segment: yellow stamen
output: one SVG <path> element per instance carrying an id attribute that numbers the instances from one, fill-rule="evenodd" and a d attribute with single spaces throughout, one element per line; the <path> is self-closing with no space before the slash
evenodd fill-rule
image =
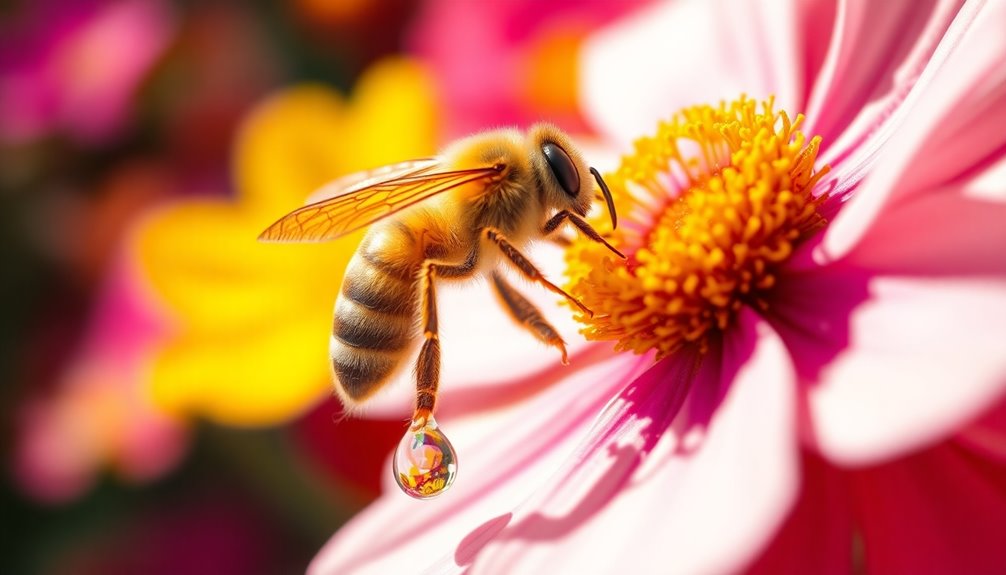
<path id="1" fill-rule="evenodd" d="M 613 261 L 604 245 L 579 238 L 567 252 L 568 291 L 595 312 L 593 319 L 581 313 L 577 319 L 587 325 L 582 331 L 591 340 L 617 340 L 617 349 L 644 353 L 655 348 L 658 359 L 690 343 L 705 351 L 710 337 L 727 328 L 738 311 L 745 305 L 761 310 L 767 309 L 766 293 L 776 285 L 780 264 L 789 258 L 797 244 L 826 223 L 817 211 L 826 194 L 814 195 L 813 188 L 828 169 L 813 170 L 821 138 L 815 137 L 808 142 L 799 128 L 803 115 L 791 120 L 787 113 L 774 111 L 772 98 L 760 104 L 743 96 L 738 100 L 715 107 L 697 106 L 683 110 L 667 122 L 660 122 L 655 136 L 638 139 L 634 153 L 624 158 L 616 173 L 605 176 L 623 224 L 610 233 L 610 242 L 630 256 L 625 266 Z M 597 228 L 606 228 L 603 218 L 592 221 Z"/>

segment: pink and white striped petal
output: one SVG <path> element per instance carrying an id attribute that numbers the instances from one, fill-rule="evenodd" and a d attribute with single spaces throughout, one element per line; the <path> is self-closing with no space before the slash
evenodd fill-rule
<path id="1" fill-rule="evenodd" d="M 836 261 L 854 248 L 876 221 L 888 214 L 887 208 L 895 201 L 926 193 L 962 177 L 966 177 L 993 153 L 1000 154 L 1005 138 L 1002 131 L 992 128 L 1004 120 L 1006 101 L 1006 36 L 1001 33 L 1002 22 L 1006 22 L 1006 2 L 968 2 L 955 19 L 910 93 L 891 119 L 856 150 L 854 154 L 828 177 L 838 183 L 835 192 L 840 196 L 856 187 L 855 195 L 828 227 L 824 240 L 814 257 L 820 262 Z M 944 161 L 943 155 L 951 157 L 953 162 Z"/>
<path id="2" fill-rule="evenodd" d="M 791 292 L 803 291 L 802 297 L 790 297 L 786 309 L 779 309 L 776 324 L 797 363 L 802 382 L 801 435 L 805 443 L 836 464 L 863 465 L 902 455 L 942 440 L 1001 399 L 1006 391 L 1006 354 L 1001 353 L 1006 336 L 1006 281 L 857 276 L 853 271 L 831 269 L 793 284 Z"/>
<path id="3" fill-rule="evenodd" d="M 820 161 L 835 166 L 892 118 L 892 113 L 904 102 L 949 26 L 962 2 L 958 0 L 937 0 L 929 2 L 893 2 L 877 3 L 864 0 L 835 3 L 834 29 L 828 31 L 830 38 L 828 51 L 805 108 L 801 110 L 807 115 L 806 133 L 823 136 L 826 147 Z"/>
<path id="4" fill-rule="evenodd" d="M 508 523 L 475 559 L 474 571 L 487 573 L 604 572 L 728 572 L 740 568 L 756 554 L 780 525 L 796 496 L 798 478 L 797 449 L 794 432 L 794 372 L 783 344 L 770 327 L 751 312 L 744 312 L 735 331 L 727 335 L 722 350 L 711 351 L 696 370 L 696 355 L 682 352 L 659 363 L 630 385 L 609 405 L 576 454 L 558 474 L 515 511 Z M 660 549 L 659 557 L 633 552 L 639 549 Z"/>
<path id="5" fill-rule="evenodd" d="M 458 479 L 452 488 L 435 500 L 415 501 L 401 492 L 388 472 L 383 496 L 338 531 L 316 557 L 309 570 L 311 574 L 362 573 L 414 573 L 435 565 L 433 572 L 458 573 L 471 562 L 481 537 L 493 535 L 506 524 L 510 511 L 536 490 L 568 457 L 606 402 L 652 361 L 623 353 L 612 357 L 606 346 L 593 346 L 565 368 L 559 366 L 539 377 L 545 390 L 518 403 L 466 411 L 482 397 L 484 401 L 494 401 L 494 393 L 508 390 L 469 390 L 472 396 L 455 404 L 453 399 L 446 398 L 437 419 L 443 432 L 451 439 L 458 453 Z"/>

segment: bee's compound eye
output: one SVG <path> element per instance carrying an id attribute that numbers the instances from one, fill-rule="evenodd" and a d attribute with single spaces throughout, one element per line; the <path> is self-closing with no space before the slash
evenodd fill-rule
<path id="1" fill-rule="evenodd" d="M 549 142 L 542 145 L 542 150 L 551 169 L 563 190 L 570 196 L 574 197 L 578 194 L 580 186 L 580 180 L 579 175 L 573 162 L 566 152 L 559 146 L 553 143 Z"/>

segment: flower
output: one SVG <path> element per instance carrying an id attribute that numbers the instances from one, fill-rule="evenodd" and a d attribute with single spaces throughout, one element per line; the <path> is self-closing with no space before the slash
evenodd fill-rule
<path id="1" fill-rule="evenodd" d="M 110 466 L 117 476 L 129 482 L 138 483 L 157 477 L 177 464 L 185 452 L 188 439 L 187 425 L 156 407 L 145 385 L 148 355 L 165 331 L 163 319 L 156 314 L 141 281 L 120 255 L 114 266 L 95 311 L 96 320 L 76 357 L 53 390 L 35 394 L 18 407 L 18 430 L 13 470 L 20 487 L 35 498 L 51 502 L 67 501 L 80 495 L 89 488 L 103 467 Z"/>
<path id="2" fill-rule="evenodd" d="M 347 101 L 324 86 L 304 85 L 288 89 L 262 103 L 245 121 L 235 152 L 237 198 L 183 199 L 152 214 L 140 225 L 136 235 L 137 262 L 175 325 L 168 341 L 157 350 L 152 371 L 153 398 L 165 411 L 185 416 L 200 416 L 229 425 L 267 425 L 285 421 L 305 411 L 327 394 L 331 386 L 326 347 L 334 297 L 345 265 L 361 236 L 355 235 L 327 245 L 266 245 L 255 240 L 266 226 L 298 205 L 317 187 L 339 175 L 410 157 L 429 156 L 435 140 L 435 105 L 427 76 L 416 63 L 406 60 L 387 60 L 374 65 L 360 80 L 352 99 Z"/>
<path id="3" fill-rule="evenodd" d="M 905 572 L 949 557 L 982 571 L 1001 571 L 1001 553 L 982 528 L 1002 529 L 1003 425 L 1000 403 L 1006 400 L 1006 264 L 1006 206 L 1006 137 L 997 127 L 1006 117 L 1006 42 L 999 31 L 1006 2 L 919 5 L 912 3 L 775 4 L 761 11 L 741 4 L 671 3 L 645 10 L 588 40 L 584 53 L 582 95 L 590 118 L 614 142 L 626 143 L 664 119 L 610 177 L 624 224 L 613 236 L 630 256 L 625 268 L 596 256 L 588 243 L 569 250 L 571 289 L 600 309 L 585 333 L 645 354 L 610 353 L 607 343 L 581 348 L 566 371 L 556 369 L 472 392 L 465 379 L 445 377 L 438 420 L 458 450 L 460 471 L 452 491 L 432 502 L 414 502 L 393 488 L 334 536 L 312 563 L 311 573 L 382 572 L 537 572 L 543 571 L 726 572 L 794 564 L 811 571 L 841 570 L 856 558 L 881 571 Z M 690 108 L 696 102 L 732 99 L 742 92 L 777 95 L 773 108 L 750 102 Z M 897 534 L 900 511 L 923 520 L 905 530 L 942 547 L 921 548 Z M 814 512 L 843 498 L 862 513 L 833 515 Z M 808 514 L 827 537 L 807 532 Z M 920 468 L 930 475 L 917 483 L 905 484 Z M 855 488 L 836 487 L 835 477 L 851 478 Z"/>
<path id="4" fill-rule="evenodd" d="M 409 44 L 412 52 L 429 64 L 436 77 L 446 108 L 452 111 L 444 120 L 447 136 L 458 137 L 495 125 L 524 125 L 546 118 L 567 128 L 581 130 L 586 127 L 576 101 L 579 68 L 576 56 L 585 35 L 592 29 L 644 4 L 646 0 L 616 3 L 593 0 L 586 2 L 563 1 L 543 3 L 525 0 L 506 2 L 459 2 L 451 0 L 432 0 L 422 4 L 413 27 Z M 457 49 L 461 41 L 465 49 Z"/>
<path id="5" fill-rule="evenodd" d="M 6 46 L 0 61 L 0 139 L 16 141 L 29 140 L 60 128 L 83 142 L 101 142 L 115 137 L 129 120 L 130 102 L 138 86 L 165 50 L 173 34 L 173 19 L 170 8 L 161 0 L 127 0 L 116 2 L 82 2 L 69 6 L 56 2 L 35 2 L 19 16 L 22 22 L 3 34 Z"/>

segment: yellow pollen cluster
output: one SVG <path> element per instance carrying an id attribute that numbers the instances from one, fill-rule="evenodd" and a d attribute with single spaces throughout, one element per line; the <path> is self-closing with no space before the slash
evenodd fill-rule
<path id="1" fill-rule="evenodd" d="M 704 352 L 711 336 L 727 328 L 742 306 L 766 309 L 765 295 L 776 284 L 779 265 L 791 255 L 796 244 L 826 223 L 817 210 L 825 195 L 813 195 L 813 188 L 828 169 L 813 170 L 821 138 L 807 139 L 798 129 L 804 117 L 774 111 L 772 98 L 760 104 L 746 97 L 717 107 L 697 106 L 681 111 L 668 122 L 661 122 L 655 136 L 641 138 L 616 172 L 606 176 L 620 217 L 619 229 L 608 233 L 611 243 L 630 256 L 625 264 L 613 260 L 605 246 L 581 237 L 567 252 L 568 291 L 594 311 L 594 318 L 578 315 L 588 339 L 617 340 L 617 349 L 643 353 L 655 348 L 658 358 L 694 343 Z M 605 220 L 600 217 L 591 222 L 598 228 L 605 228 Z"/>

